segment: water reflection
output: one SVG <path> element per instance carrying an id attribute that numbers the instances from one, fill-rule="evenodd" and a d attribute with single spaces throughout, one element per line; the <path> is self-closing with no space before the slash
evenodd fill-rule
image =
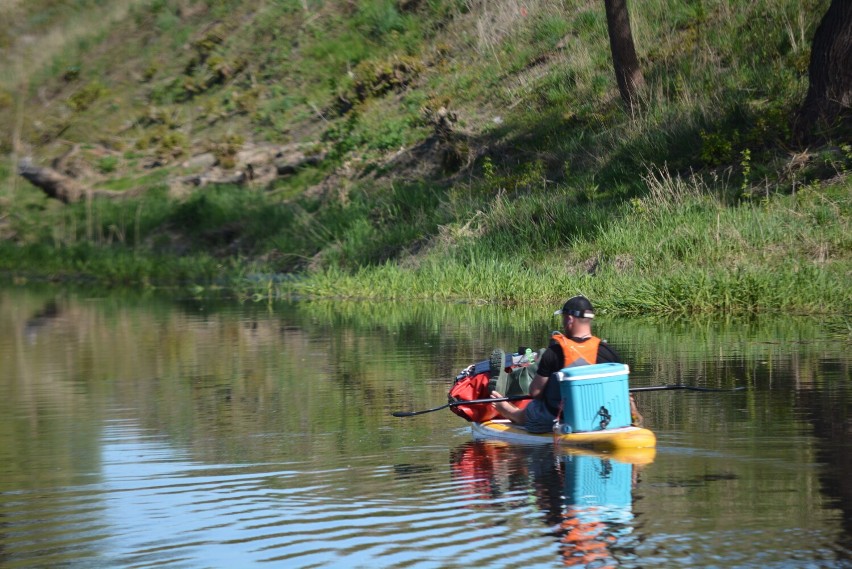
<path id="1" fill-rule="evenodd" d="M 655 449 L 638 449 L 620 452 L 614 455 L 576 449 L 563 449 L 555 451 L 551 445 L 524 446 L 491 441 L 476 440 L 465 443 L 453 450 L 450 461 L 453 479 L 460 484 L 462 504 L 469 508 L 493 512 L 495 502 L 502 509 L 523 508 L 526 504 L 526 496 L 530 493 L 544 524 L 556 543 L 560 565 L 576 567 L 615 567 L 634 557 L 636 541 L 633 508 L 633 491 L 639 483 L 641 469 L 654 462 Z"/>
<path id="2" fill-rule="evenodd" d="M 34 343 L 41 329 L 47 327 L 57 319 L 61 314 L 57 299 L 51 299 L 44 304 L 37 312 L 25 322 L 23 333 L 29 343 Z"/>
<path id="3" fill-rule="evenodd" d="M 565 562 L 677 567 L 727 566 L 848 567 L 852 561 L 851 343 L 836 320 L 771 319 L 757 322 L 661 322 L 600 320 L 599 333 L 614 343 L 631 366 L 632 386 L 680 382 L 711 387 L 749 386 L 748 391 L 729 394 L 657 392 L 640 395 L 641 410 L 660 441 L 655 459 L 647 465 L 617 457 L 555 455 L 547 448 L 510 447 L 472 441 L 466 424 L 447 410 L 399 420 L 391 411 L 429 408 L 444 403 L 451 378 L 459 368 L 488 354 L 493 346 L 540 345 L 552 326 L 541 307 L 304 303 L 267 306 L 191 302 L 176 304 L 169 298 L 23 288 L 0 291 L 0 567 L 47 566 L 89 567 L 97 557 L 106 565 L 227 566 L 285 563 L 289 566 L 403 566 L 552 567 Z"/>
<path id="4" fill-rule="evenodd" d="M 852 452 L 848 451 L 852 435 L 852 380 L 835 383 L 828 391 L 810 388 L 801 390 L 797 404 L 802 413 L 809 417 L 817 440 L 816 451 L 816 458 L 821 467 L 819 477 L 820 485 L 831 507 L 837 508 L 841 513 L 843 529 L 838 538 L 837 553 L 839 559 L 852 563 Z"/>

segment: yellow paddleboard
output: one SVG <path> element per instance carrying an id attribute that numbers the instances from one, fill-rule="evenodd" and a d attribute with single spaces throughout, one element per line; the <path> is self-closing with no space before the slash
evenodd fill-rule
<path id="1" fill-rule="evenodd" d="M 472 430 L 475 438 L 482 439 L 500 440 L 528 444 L 544 444 L 551 443 L 558 447 L 573 447 L 590 449 L 605 452 L 613 452 L 625 449 L 654 448 L 656 444 L 656 438 L 653 432 L 647 429 L 633 426 L 595 431 L 570 433 L 566 434 L 546 433 L 531 433 L 522 427 L 503 419 L 497 419 L 480 423 L 472 422 Z"/>

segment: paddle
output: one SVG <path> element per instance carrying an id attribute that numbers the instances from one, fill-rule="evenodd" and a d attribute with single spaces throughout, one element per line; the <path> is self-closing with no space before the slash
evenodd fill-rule
<path id="1" fill-rule="evenodd" d="M 408 417 L 438 411 L 453 406 L 491 403 L 505 401 L 517 401 L 531 399 L 533 397 L 529 395 L 499 398 L 491 398 L 471 400 L 462 400 L 451 402 L 441 406 L 426 410 L 405 412 L 401 411 L 393 412 L 392 415 L 396 417 Z M 697 387 L 679 384 L 667 385 L 630 388 L 630 392 L 658 391 L 665 390 L 687 390 L 703 392 L 732 392 L 747 389 L 744 387 L 738 387 L 730 389 L 724 389 Z"/>
<path id="2" fill-rule="evenodd" d="M 532 396 L 528 395 L 518 396 L 499 398 L 493 398 L 470 400 L 462 400 L 451 402 L 441 406 L 430 409 L 418 411 L 411 411 L 407 412 L 399 411 L 392 413 L 393 416 L 398 417 L 408 417 L 432 412 L 444 409 L 452 406 L 478 404 L 499 402 L 506 401 L 516 401 L 532 399 Z"/>
<path id="3" fill-rule="evenodd" d="M 709 388 L 691 386 L 680 384 L 674 384 L 670 385 L 666 385 L 642 387 L 630 388 L 630 392 L 658 391 L 665 390 L 686 390 L 704 392 L 733 392 L 747 389 L 743 386 L 729 389 Z"/>

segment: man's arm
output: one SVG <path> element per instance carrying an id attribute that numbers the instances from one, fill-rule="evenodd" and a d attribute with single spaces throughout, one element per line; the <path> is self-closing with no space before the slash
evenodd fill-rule
<path id="1" fill-rule="evenodd" d="M 547 382 L 548 378 L 544 376 L 536 374 L 533 380 L 530 385 L 529 391 L 530 395 L 534 398 L 538 398 L 541 394 Z"/>
<path id="2" fill-rule="evenodd" d="M 618 354 L 608 343 L 602 341 L 599 345 L 596 363 L 623 363 Z"/>

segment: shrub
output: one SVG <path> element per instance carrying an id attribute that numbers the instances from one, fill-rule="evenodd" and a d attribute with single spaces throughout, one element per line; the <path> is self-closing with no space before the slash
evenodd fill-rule
<path id="1" fill-rule="evenodd" d="M 100 172 L 106 174 L 114 172 L 117 168 L 119 160 L 117 156 L 106 156 L 99 159 L 97 163 L 97 167 Z"/>
<path id="2" fill-rule="evenodd" d="M 209 151 L 213 153 L 218 163 L 222 168 L 231 169 L 236 166 L 236 156 L 239 151 L 245 142 L 243 137 L 239 134 L 229 133 L 217 142 L 213 142 L 209 147 Z"/>
<path id="3" fill-rule="evenodd" d="M 79 112 L 86 110 L 95 102 L 106 95 L 108 91 L 106 87 L 98 81 L 92 81 L 71 95 L 68 100 L 68 106 L 73 110 Z"/>
<path id="4" fill-rule="evenodd" d="M 423 66 L 421 61 L 415 57 L 402 55 L 385 60 L 365 60 L 358 64 L 353 71 L 354 75 L 353 87 L 357 98 L 362 101 L 372 97 L 378 97 L 390 91 L 397 91 L 406 87 L 422 72 Z"/>

